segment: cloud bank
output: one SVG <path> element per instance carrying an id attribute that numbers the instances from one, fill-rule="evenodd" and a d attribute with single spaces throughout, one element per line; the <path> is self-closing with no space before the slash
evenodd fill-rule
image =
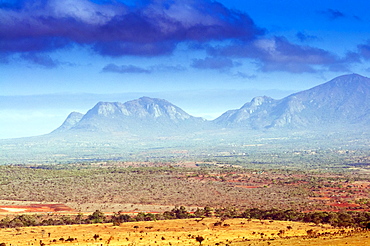
<path id="1" fill-rule="evenodd" d="M 200 59 L 192 59 L 191 67 L 201 69 L 210 69 L 224 71 L 241 65 L 231 59 L 236 58 L 244 58 L 254 61 L 259 71 L 266 72 L 282 71 L 292 73 L 313 73 L 324 70 L 335 71 L 349 71 L 349 66 L 364 59 L 369 59 L 369 44 L 358 45 L 357 54 L 352 53 L 344 57 L 340 57 L 326 50 L 305 45 L 294 44 L 282 36 L 268 37 L 264 28 L 257 26 L 247 13 L 229 9 L 217 1 L 207 0 L 155 0 L 137 1 L 97 0 L 53 0 L 17 1 L 5 0 L 0 2 L 0 63 L 8 63 L 10 55 L 18 55 L 21 59 L 46 68 L 55 68 L 64 63 L 49 57 L 48 52 L 79 46 L 101 56 L 116 57 L 128 56 L 153 57 L 173 54 L 179 44 L 186 44 L 189 50 L 196 49 L 207 50 L 207 57 Z M 123 65 L 108 64 L 103 68 L 102 72 L 131 73 L 150 73 L 154 71 L 168 71 L 176 67 L 143 68 L 132 65 Z M 334 9 L 327 9 L 320 13 L 332 20 L 348 17 L 342 12 Z M 318 39 L 318 37 L 300 32 L 295 36 L 302 42 Z M 127 2 L 133 2 L 130 6 Z"/>
<path id="2" fill-rule="evenodd" d="M 193 68 L 204 69 L 210 69 L 224 71 L 233 68 L 233 67 L 241 65 L 241 64 L 232 61 L 231 59 L 223 57 L 208 57 L 204 59 L 194 59 L 192 65 Z"/>
<path id="3" fill-rule="evenodd" d="M 352 53 L 347 55 L 345 58 L 341 58 L 330 52 L 322 49 L 309 46 L 304 46 L 291 43 L 285 37 L 272 37 L 274 38 L 259 39 L 248 42 L 235 42 L 230 45 L 224 46 L 220 46 L 208 48 L 208 54 L 215 56 L 221 56 L 241 58 L 247 58 L 254 59 L 260 71 L 266 72 L 283 71 L 293 73 L 312 73 L 317 72 L 323 68 L 332 71 L 348 71 L 348 64 L 355 62 L 359 62 L 359 59 L 355 59 L 356 55 Z"/>
<path id="4" fill-rule="evenodd" d="M 207 42 L 213 40 L 238 39 L 251 40 L 263 33 L 262 29 L 258 28 L 247 14 L 231 10 L 219 3 L 206 0 L 184 0 L 180 1 L 166 0 L 159 0 L 141 1 L 141 5 L 130 6 L 116 1 L 105 1 L 101 4 L 87 0 L 37 0 L 35 1 L 20 1 L 16 4 L 11 1 L 5 1 L 0 6 L 0 52 L 4 53 L 46 51 L 54 50 L 74 45 L 87 45 L 100 55 L 109 56 L 122 56 L 126 55 L 145 56 L 153 56 L 169 54 L 175 49 L 178 43 L 191 41 L 200 42 Z"/>

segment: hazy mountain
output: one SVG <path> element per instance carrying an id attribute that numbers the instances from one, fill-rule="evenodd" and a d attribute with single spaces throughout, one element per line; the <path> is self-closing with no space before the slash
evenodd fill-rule
<path id="1" fill-rule="evenodd" d="M 272 150 L 286 151 L 329 148 L 334 149 L 339 146 L 346 146 L 350 149 L 368 149 L 370 127 L 370 79 L 354 74 L 339 77 L 311 89 L 296 93 L 279 100 L 264 96 L 255 98 L 238 109 L 228 111 L 212 122 L 190 115 L 178 107 L 162 99 L 144 97 L 124 103 L 116 102 L 99 102 L 85 114 L 72 112 L 61 126 L 50 134 L 26 138 L 4 140 L 0 141 L 0 163 L 14 164 L 19 163 L 59 163 L 62 159 L 63 163 L 109 160 L 130 160 L 134 161 L 146 159 L 151 156 L 156 160 L 163 159 L 200 158 L 205 159 L 233 157 L 233 152 L 238 157 L 255 153 L 267 153 Z"/>
<path id="2" fill-rule="evenodd" d="M 174 132 L 183 132 L 191 129 L 195 130 L 201 128 L 205 122 L 202 118 L 194 117 L 190 115 L 178 107 L 170 103 L 166 100 L 146 97 L 142 97 L 125 103 L 115 102 L 99 102 L 84 115 L 74 113 L 70 114 L 62 126 L 58 128 L 55 132 L 59 133 L 66 132 L 82 132 L 115 133 L 119 132 L 136 135 L 147 134 L 166 134 Z"/>
<path id="3" fill-rule="evenodd" d="M 52 133 L 79 133 L 83 132 L 112 133 L 123 133 L 134 136 L 167 135 L 179 135 L 218 127 L 234 129 L 240 127 L 254 129 L 282 128 L 287 129 L 321 129 L 329 127 L 343 127 L 364 126 L 370 124 L 370 79 L 356 74 L 351 74 L 338 77 L 328 82 L 305 91 L 299 92 L 278 100 L 266 96 L 256 97 L 239 109 L 227 111 L 212 122 L 208 122 L 201 118 L 191 116 L 180 108 L 163 99 L 144 97 L 124 103 L 116 102 L 99 102 L 84 115 L 79 113 L 71 113 L 62 125 Z"/>
<path id="4" fill-rule="evenodd" d="M 275 100 L 268 97 L 256 97 L 250 102 L 243 105 L 240 109 L 228 111 L 213 121 L 222 127 L 246 127 L 255 129 L 272 128 L 320 128 L 334 126 L 344 126 L 346 127 L 355 125 L 366 124 L 370 123 L 370 79 L 356 74 L 351 74 L 338 77 L 328 82 L 310 89 L 290 95 L 280 100 Z"/>

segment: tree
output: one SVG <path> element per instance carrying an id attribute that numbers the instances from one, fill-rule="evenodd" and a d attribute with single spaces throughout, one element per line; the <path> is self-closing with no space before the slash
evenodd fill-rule
<path id="1" fill-rule="evenodd" d="M 196 241 L 200 243 L 201 246 L 201 243 L 205 240 L 202 236 L 198 236 L 194 239 L 196 239 Z"/>
<path id="2" fill-rule="evenodd" d="M 81 224 L 83 216 L 83 213 L 79 212 L 77 216 L 76 216 L 74 220 L 76 224 Z"/>
<path id="3" fill-rule="evenodd" d="M 180 206 L 179 208 L 176 207 L 171 211 L 177 219 L 182 219 L 189 218 L 190 216 L 190 215 L 184 206 Z"/>
<path id="4" fill-rule="evenodd" d="M 213 212 L 215 212 L 212 210 L 214 209 L 208 206 L 207 205 L 204 209 L 204 215 L 207 217 L 212 217 L 213 216 Z"/>
<path id="5" fill-rule="evenodd" d="M 91 215 L 89 215 L 88 219 L 93 223 L 101 223 L 105 221 L 105 217 L 104 213 L 98 210 L 97 210 Z"/>

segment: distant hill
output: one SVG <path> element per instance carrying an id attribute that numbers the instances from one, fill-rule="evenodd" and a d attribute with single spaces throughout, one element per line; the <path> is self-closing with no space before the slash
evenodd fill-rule
<path id="1" fill-rule="evenodd" d="M 305 91 L 296 93 L 279 100 L 276 100 L 269 97 L 256 97 L 250 102 L 243 105 L 240 109 L 228 111 L 213 121 L 218 125 L 224 127 L 247 127 L 253 129 L 280 128 L 295 129 L 303 128 L 310 129 L 319 129 L 327 127 L 350 127 L 356 125 L 366 125 L 370 123 L 370 79 L 356 74 L 351 74 L 338 77 L 328 82 Z"/>
<path id="2" fill-rule="evenodd" d="M 152 134 L 168 134 L 176 132 L 180 133 L 191 130 L 201 129 L 206 121 L 201 118 L 191 116 L 180 108 L 170 103 L 166 100 L 146 97 L 142 97 L 125 103 L 115 102 L 99 102 L 84 115 L 79 113 L 71 113 L 60 127 L 52 133 L 78 132 L 115 133 L 119 132 L 133 135 Z"/>
<path id="3" fill-rule="evenodd" d="M 338 77 L 328 82 L 305 91 L 299 92 L 278 100 L 265 96 L 255 97 L 239 109 L 229 110 L 213 121 L 207 121 L 201 118 L 192 116 L 180 108 L 163 99 L 144 97 L 123 103 L 117 102 L 99 102 L 84 115 L 76 112 L 71 113 L 60 127 L 51 133 L 55 134 L 75 133 L 119 133 L 134 136 L 153 136 L 180 135 L 197 131 L 208 130 L 245 128 L 250 129 L 297 129 L 320 130 L 325 128 L 338 127 L 345 129 L 353 127 L 366 126 L 370 124 L 370 79 L 356 74 L 351 74 Z"/>
<path id="4" fill-rule="evenodd" d="M 208 121 L 190 115 L 180 108 L 163 99 L 144 97 L 123 103 L 117 102 L 99 102 L 85 114 L 73 112 L 69 115 L 61 126 L 49 134 L 25 138 L 0 140 L 0 164 L 61 163 L 113 161 L 135 161 L 150 160 L 155 162 L 161 160 L 208 160 L 239 161 L 251 164 L 266 163 L 281 165 L 297 165 L 308 160 L 286 157 L 294 153 L 308 153 L 310 161 L 337 163 L 339 159 L 325 156 L 327 150 L 334 155 L 338 155 L 337 148 L 353 150 L 342 156 L 340 162 L 346 163 L 348 158 L 356 157 L 356 162 L 367 163 L 370 134 L 370 79 L 355 74 L 338 77 L 326 83 L 304 91 L 296 93 L 279 100 L 264 96 L 256 97 L 239 109 L 229 110 L 213 121 Z M 280 154 L 266 154 L 272 151 Z"/>

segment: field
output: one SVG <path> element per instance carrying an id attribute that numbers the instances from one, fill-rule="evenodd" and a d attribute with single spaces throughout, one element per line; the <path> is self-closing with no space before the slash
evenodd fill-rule
<path id="1" fill-rule="evenodd" d="M 140 245 L 144 246 L 155 245 L 199 245 L 199 238 L 203 237 L 202 245 L 317 245 L 370 245 L 370 231 L 357 232 L 351 229 L 340 229 L 325 225 L 318 225 L 294 222 L 261 220 L 231 219 L 222 222 L 215 218 L 206 218 L 202 219 L 189 219 L 164 221 L 134 222 L 122 223 L 119 227 L 108 224 L 77 225 L 63 226 L 32 227 L 9 229 L 0 229 L 0 241 L 12 246 L 33 245 L 56 245 L 60 246 L 69 245 Z"/>

